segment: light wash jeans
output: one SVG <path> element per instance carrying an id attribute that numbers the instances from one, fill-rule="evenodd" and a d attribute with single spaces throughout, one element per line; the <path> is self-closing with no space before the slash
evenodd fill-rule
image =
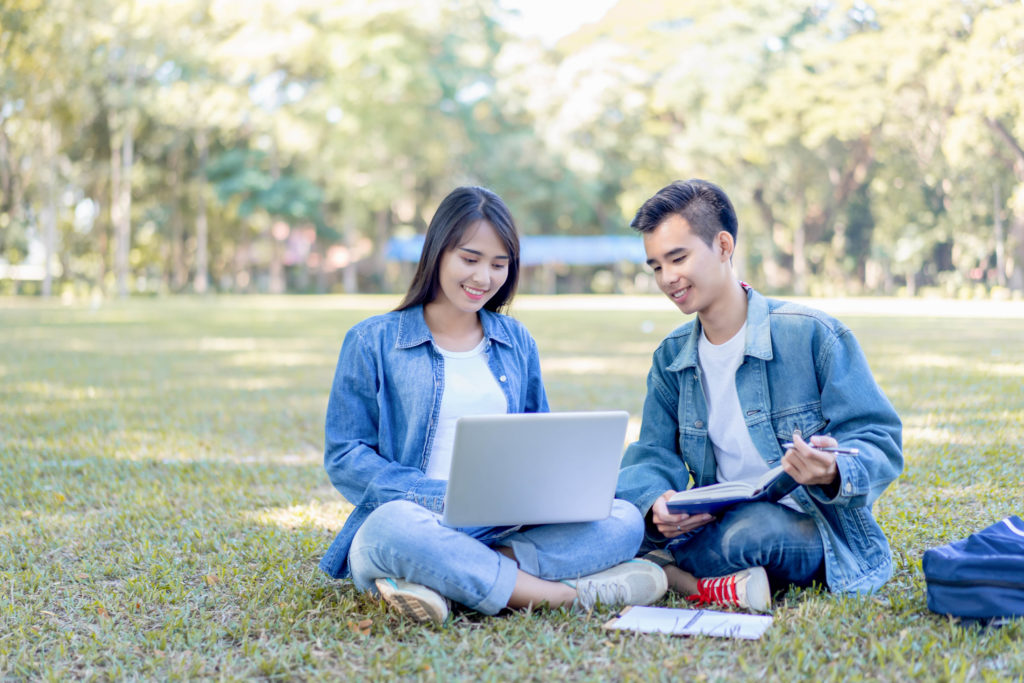
<path id="1" fill-rule="evenodd" d="M 823 543 L 811 516 L 776 503 L 756 502 L 736 506 L 724 512 L 721 517 L 689 533 L 671 540 L 665 546 L 673 555 L 678 566 L 699 578 L 723 576 L 750 567 L 760 566 L 765 568 L 772 590 L 784 590 L 788 585 L 809 586 L 813 582 L 825 583 Z"/>
<path id="2" fill-rule="evenodd" d="M 625 501 L 615 500 L 609 517 L 600 521 L 518 527 L 455 529 L 442 524 L 440 515 L 410 501 L 399 500 L 386 503 L 375 509 L 360 527 L 353 540 L 348 559 L 354 583 L 359 590 L 375 592 L 374 580 L 383 577 L 398 578 L 424 585 L 455 601 L 485 614 L 495 614 L 506 606 L 514 587 L 519 569 L 536 577 L 553 581 L 575 578 L 594 573 L 632 559 L 642 542 L 644 530 L 643 519 L 636 507 Z M 494 547 L 510 547 L 516 557 L 515 561 L 496 551 Z"/>

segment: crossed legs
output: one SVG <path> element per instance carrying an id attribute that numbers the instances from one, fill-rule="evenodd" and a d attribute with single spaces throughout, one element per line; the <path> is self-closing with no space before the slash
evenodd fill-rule
<path id="1" fill-rule="evenodd" d="M 349 555 L 352 577 L 359 590 L 373 590 L 376 578 L 394 577 L 426 586 L 446 597 L 486 614 L 495 614 L 506 606 L 523 607 L 547 602 L 551 607 L 571 603 L 577 598 L 576 589 L 563 581 L 600 571 L 633 558 L 642 540 L 643 520 L 632 504 L 616 500 L 609 518 L 595 522 L 541 525 L 481 540 L 442 524 L 439 515 L 409 501 L 393 501 L 379 507 L 368 517 L 355 536 Z"/>

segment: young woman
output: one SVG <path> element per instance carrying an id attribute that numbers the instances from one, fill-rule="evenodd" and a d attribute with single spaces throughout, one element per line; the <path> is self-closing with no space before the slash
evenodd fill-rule
<path id="1" fill-rule="evenodd" d="M 653 563 L 633 559 L 645 532 L 642 518 L 635 506 L 616 499 L 610 518 L 596 522 L 518 527 L 459 529 L 443 526 L 441 516 L 456 419 L 462 415 L 548 411 L 536 344 L 521 323 L 498 312 L 509 304 L 518 282 L 519 238 L 508 208 L 494 192 L 478 187 L 460 187 L 444 198 L 429 226 L 419 264 L 408 292 L 396 311 L 366 319 L 347 331 L 338 362 L 326 416 L 325 468 L 333 484 L 355 507 L 319 566 L 334 579 L 350 576 L 360 590 L 377 593 L 402 614 L 421 622 L 443 623 L 449 613 L 449 598 L 488 615 L 507 607 L 575 604 L 588 609 L 598 600 L 605 604 L 648 604 L 667 590 L 663 572 Z"/>

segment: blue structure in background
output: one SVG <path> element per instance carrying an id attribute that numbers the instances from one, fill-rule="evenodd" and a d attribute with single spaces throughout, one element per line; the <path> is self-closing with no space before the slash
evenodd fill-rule
<path id="1" fill-rule="evenodd" d="M 529 235 L 520 237 L 521 247 L 520 261 L 522 266 L 530 266 L 547 264 L 584 265 L 596 265 L 611 264 L 623 261 L 642 264 L 647 260 L 640 236 L 598 235 L 579 236 L 559 235 Z M 422 234 L 409 238 L 391 238 L 387 244 L 386 259 L 391 261 L 418 263 L 424 240 Z"/>

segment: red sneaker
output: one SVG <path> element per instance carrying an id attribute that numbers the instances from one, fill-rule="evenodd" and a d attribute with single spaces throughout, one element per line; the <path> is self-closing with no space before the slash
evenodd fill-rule
<path id="1" fill-rule="evenodd" d="M 762 612 L 770 611 L 771 597 L 766 571 L 761 567 L 753 567 L 720 577 L 698 579 L 698 593 L 687 596 L 687 600 L 695 601 L 701 604 L 715 604 Z"/>

